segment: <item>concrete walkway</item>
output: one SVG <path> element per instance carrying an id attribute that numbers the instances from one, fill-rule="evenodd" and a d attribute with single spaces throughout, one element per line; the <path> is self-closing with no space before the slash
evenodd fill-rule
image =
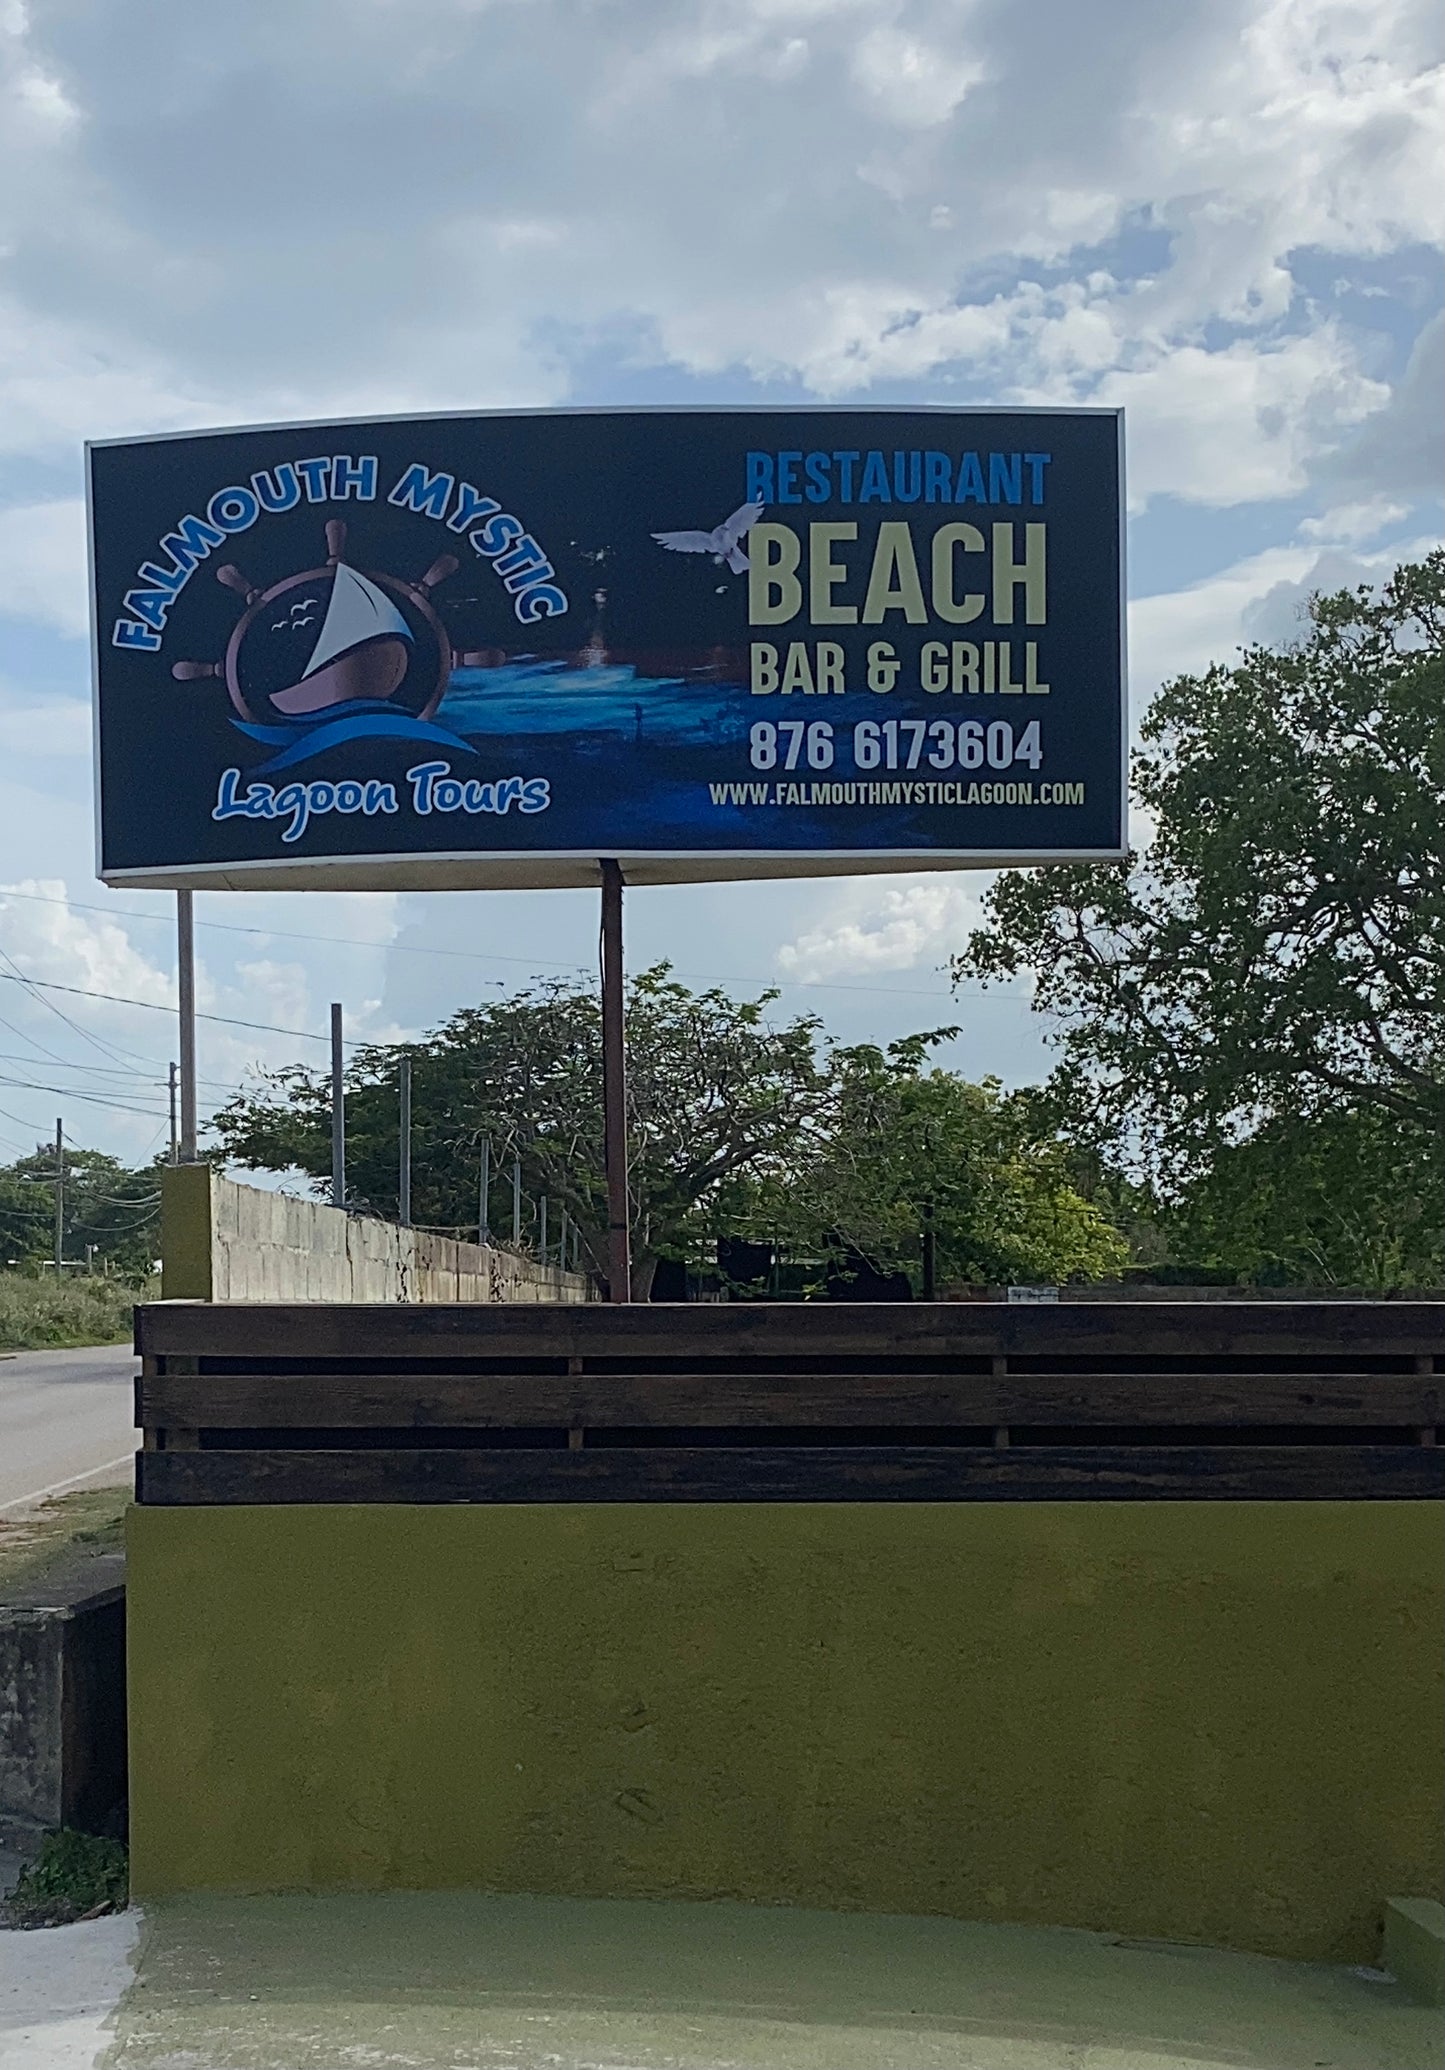
<path id="1" fill-rule="evenodd" d="M 1442 2014 L 1409 2003 L 1400 1987 L 1352 1972 L 1063 1931 L 744 1907 L 397 1895 L 376 1897 L 186 1901 L 148 1908 L 139 1939 L 137 1979 L 123 2000 L 102 2062 L 111 2070 L 686 2070 L 1258 2070 L 1422 2070 L 1441 2058 Z M 7 2036 L 0 2011 L 0 2061 L 23 2070 L 89 2070 L 87 2030 L 70 2029 L 82 2053 L 43 2053 L 44 2035 Z M 5 1961 L 43 1955 L 47 1935 L 0 1935 L 0 2007 Z"/>
<path id="2" fill-rule="evenodd" d="M 117 2004 L 133 1980 L 132 1955 L 140 1923 L 136 1913 L 61 1928 L 25 1932 L 0 1930 L 0 2065 L 5 2070 L 91 2070 L 110 2047 Z"/>

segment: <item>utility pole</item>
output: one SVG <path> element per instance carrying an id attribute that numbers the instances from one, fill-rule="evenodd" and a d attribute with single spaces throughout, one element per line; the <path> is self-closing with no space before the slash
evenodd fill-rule
<path id="1" fill-rule="evenodd" d="M 344 1081 L 343 1076 L 343 1020 L 341 1003 L 332 1003 L 330 1009 L 331 1071 L 331 1136 L 332 1158 L 331 1201 L 334 1208 L 344 1210 L 346 1198 Z"/>
<path id="2" fill-rule="evenodd" d="M 402 1227 L 411 1226 L 411 1106 L 412 1102 L 411 1059 L 403 1056 L 400 1065 L 399 1103 L 399 1208 L 398 1219 Z"/>
<path id="3" fill-rule="evenodd" d="M 602 1013 L 604 1137 L 608 1220 L 608 1296 L 611 1303 L 625 1303 L 631 1299 L 630 1221 L 626 1097 L 623 928 L 623 877 L 617 860 L 600 860 L 602 895 L 601 936 L 601 1009 Z"/>
<path id="4" fill-rule="evenodd" d="M 62 1119 L 58 1117 L 56 1123 L 55 1148 L 54 1265 L 58 1281 L 62 1274 L 63 1260 L 65 1166 L 64 1161 L 64 1141 Z"/>
<path id="5" fill-rule="evenodd" d="M 196 1027 L 193 896 L 188 889 L 176 893 L 179 1038 L 180 1123 L 179 1162 L 192 1165 L 197 1159 Z"/>
<path id="6" fill-rule="evenodd" d="M 512 1166 L 512 1240 L 514 1248 L 520 1247 L 522 1220 L 522 1176 L 520 1158 L 514 1155 Z"/>
<path id="7" fill-rule="evenodd" d="M 178 1065 L 173 1061 L 168 1068 L 169 1112 L 169 1162 L 172 1167 L 176 1166 L 179 1160 L 178 1141 Z"/>
<path id="8" fill-rule="evenodd" d="M 480 1148 L 479 1194 L 479 1244 L 485 1246 L 490 1242 L 489 1224 L 491 1168 L 491 1150 L 490 1139 L 483 1137 Z"/>

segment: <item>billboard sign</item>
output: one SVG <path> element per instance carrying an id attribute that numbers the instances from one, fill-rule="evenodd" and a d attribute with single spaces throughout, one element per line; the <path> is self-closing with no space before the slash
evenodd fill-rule
<path id="1" fill-rule="evenodd" d="M 597 857 L 617 857 L 633 882 L 817 874 L 1117 855 L 1125 845 L 1121 418 L 1107 411 L 720 409 L 479 414 L 218 431 L 88 448 L 97 730 L 99 874 L 109 882 L 249 888 L 541 885 L 595 882 Z"/>

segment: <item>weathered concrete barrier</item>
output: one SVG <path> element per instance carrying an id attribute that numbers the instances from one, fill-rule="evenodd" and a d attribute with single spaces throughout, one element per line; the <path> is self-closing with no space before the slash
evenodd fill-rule
<path id="1" fill-rule="evenodd" d="M 118 1553 L 87 1562 L 80 1572 L 17 1587 L 0 1607 L 0 1826 L 36 1831 L 68 1826 L 95 1832 L 113 1824 L 126 1797 L 126 1710 L 124 1558 Z"/>
<path id="2" fill-rule="evenodd" d="M 349 1303 L 582 1302 L 590 1297 L 587 1278 L 494 1246 L 485 1247 L 342 1212 L 320 1203 L 238 1184 L 204 1165 L 174 1167 L 163 1174 L 161 1232 L 163 1296 L 167 1299 Z"/>

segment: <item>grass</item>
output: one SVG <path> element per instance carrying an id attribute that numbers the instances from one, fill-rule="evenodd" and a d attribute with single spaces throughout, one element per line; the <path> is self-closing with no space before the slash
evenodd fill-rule
<path id="1" fill-rule="evenodd" d="M 124 1485 L 80 1491 L 53 1499 L 13 1517 L 0 1517 L 0 1604 L 12 1588 L 39 1580 L 76 1548 L 86 1555 L 122 1550 L 124 1515 L 132 1497 L 128 1473 Z"/>
<path id="2" fill-rule="evenodd" d="M 113 1840 L 65 1829 L 45 1835 L 36 1858 L 25 1866 L 9 1900 L 0 1909 L 5 1925 L 30 1928 L 62 1925 L 124 1908 L 128 1900 L 128 1857 L 124 1845 Z"/>
<path id="3" fill-rule="evenodd" d="M 74 1347 L 121 1342 L 131 1337 L 133 1307 L 140 1295 L 124 1281 L 88 1276 L 37 1278 L 18 1272 L 0 1271 L 0 1347 L 8 1350 Z"/>

